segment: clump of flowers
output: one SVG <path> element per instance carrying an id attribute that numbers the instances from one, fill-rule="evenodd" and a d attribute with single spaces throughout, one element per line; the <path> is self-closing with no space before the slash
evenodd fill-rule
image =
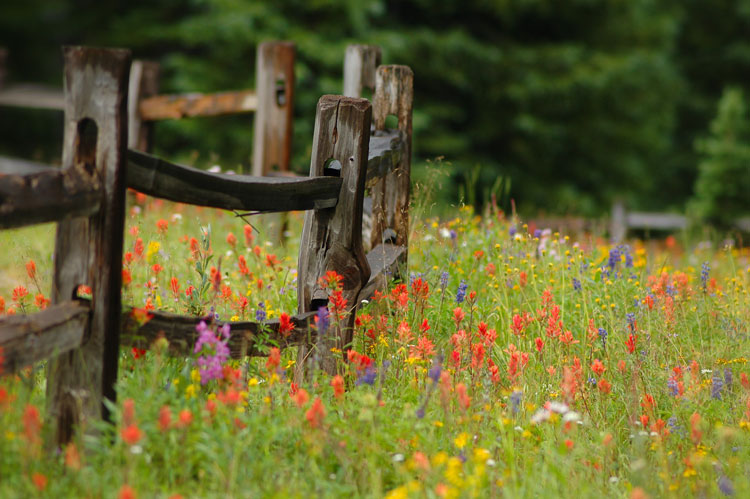
<path id="1" fill-rule="evenodd" d="M 212 329 L 202 320 L 196 327 L 199 337 L 194 348 L 194 353 L 199 354 L 197 361 L 202 386 L 206 384 L 211 380 L 223 378 L 223 365 L 229 357 L 230 352 L 227 344 L 230 337 L 230 327 L 228 323 L 223 325 L 216 332 Z"/>

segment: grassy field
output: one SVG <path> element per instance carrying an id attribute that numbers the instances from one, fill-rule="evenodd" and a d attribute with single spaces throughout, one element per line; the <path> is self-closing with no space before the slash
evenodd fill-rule
<path id="1" fill-rule="evenodd" d="M 50 428 L 44 419 L 44 365 L 0 379 L 0 497 L 84 497 L 365 496 L 412 497 L 664 497 L 750 495 L 750 383 L 748 379 L 750 250 L 704 243 L 686 247 L 673 239 L 648 245 L 635 241 L 615 247 L 596 237 L 576 241 L 550 231 L 532 231 L 519 221 L 490 210 L 481 217 L 462 207 L 451 220 L 414 216 L 408 278 L 359 310 L 353 350 L 334 379 L 320 373 L 303 386 L 292 385 L 293 349 L 246 361 L 223 361 L 220 335 L 206 333 L 206 344 L 191 358 L 166 357 L 160 344 L 144 352 L 122 348 L 115 425 L 101 425 L 102 438 L 79 439 L 66 448 L 47 452 L 42 443 Z M 212 308 L 224 320 L 271 318 L 296 311 L 296 268 L 302 215 L 292 213 L 286 245 L 271 244 L 266 220 L 250 219 L 259 233 L 231 214 L 131 197 L 126 228 L 124 301 L 137 306 L 187 313 L 205 313 Z M 31 312 L 45 306 L 49 291 L 55 228 L 48 225 L 0 233 L 0 314 Z M 209 370 L 206 358 L 224 366 Z"/>

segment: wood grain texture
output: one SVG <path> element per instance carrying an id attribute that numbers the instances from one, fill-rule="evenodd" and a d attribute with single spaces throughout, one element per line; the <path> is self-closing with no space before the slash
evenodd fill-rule
<path id="1" fill-rule="evenodd" d="M 128 92 L 128 147 L 148 153 L 152 149 L 153 133 L 153 124 L 143 119 L 140 112 L 139 106 L 142 101 L 154 96 L 158 93 L 160 73 L 160 64 L 153 61 L 134 60 L 131 65 Z"/>
<path id="2" fill-rule="evenodd" d="M 413 73 L 408 66 L 380 66 L 377 71 L 377 82 L 373 105 L 373 122 L 376 130 L 384 130 L 387 116 L 394 115 L 398 118 L 398 128 L 402 137 L 402 152 L 398 167 L 377 184 L 371 191 L 373 202 L 373 228 L 371 238 L 371 247 L 376 247 L 383 242 L 383 235 L 388 227 L 396 232 L 395 244 L 408 248 L 409 228 L 409 215 L 412 132 L 413 89 Z"/>
<path id="3" fill-rule="evenodd" d="M 405 257 L 407 252 L 405 247 L 386 243 L 378 246 L 367 253 L 366 257 L 371 270 L 371 276 L 367 283 L 360 292 L 357 301 L 358 303 L 371 298 L 376 290 L 382 292 L 387 289 L 388 283 L 392 280 L 394 276 L 400 273 L 399 267 L 406 264 Z"/>
<path id="4" fill-rule="evenodd" d="M 168 340 L 170 352 L 182 355 L 191 355 L 198 336 L 196 326 L 202 320 L 210 325 L 214 322 L 210 317 L 192 317 L 160 312 L 150 312 L 151 319 L 141 325 L 134 317 L 131 309 L 124 309 L 122 317 L 123 345 L 147 348 L 157 339 L 162 337 Z M 252 322 L 229 322 L 231 335 L 228 344 L 233 358 L 240 358 L 244 354 L 250 356 L 266 356 L 257 343 L 261 330 L 265 329 L 265 338 L 281 348 L 307 342 L 315 338 L 315 330 L 309 326 L 315 313 L 292 315 L 291 320 L 296 328 L 286 336 L 279 333 L 279 319 L 266 321 L 262 323 Z M 220 326 L 224 322 L 214 321 Z"/>
<path id="5" fill-rule="evenodd" d="M 325 168 L 332 159 L 341 164 L 340 175 L 343 182 L 338 204 L 334 209 L 315 210 L 306 214 L 300 246 L 298 265 L 298 313 L 309 312 L 327 304 L 328 292 L 320 286 L 319 281 L 327 271 L 334 271 L 343 276 L 343 296 L 347 301 L 349 309 L 353 311 L 360 290 L 369 279 L 370 271 L 362 246 L 361 234 L 362 226 L 362 213 L 371 121 L 371 104 L 366 100 L 327 95 L 319 99 L 316 115 L 310 171 L 311 176 L 323 175 Z M 337 324 L 333 321 L 329 330 L 332 334 L 325 338 L 319 338 L 315 355 L 319 358 L 321 368 L 330 374 L 336 371 L 336 358 L 330 349 L 334 347 L 342 351 L 351 343 L 354 314 L 350 313 L 347 319 Z M 303 346 L 299 349 L 297 378 L 304 378 L 307 361 L 311 357 L 309 348 Z"/>
<path id="6" fill-rule="evenodd" d="M 369 148 L 366 181 L 366 187 L 371 188 L 382 178 L 386 176 L 391 172 L 398 168 L 402 157 L 404 143 L 402 135 L 399 130 L 385 130 L 379 131 L 377 130 L 372 132 L 369 141 Z"/>
<path id="7" fill-rule="evenodd" d="M 44 310 L 31 315 L 16 315 L 3 317 L 0 321 L 0 348 L 5 359 L 0 374 L 12 374 L 22 368 L 43 360 L 62 354 L 79 347 L 88 328 L 90 309 L 88 304 L 75 301 L 69 301 L 50 306 Z"/>
<path id="8" fill-rule="evenodd" d="M 75 47 L 65 47 L 64 54 L 65 119 L 64 123 L 63 164 L 65 168 L 95 173 L 101 184 L 101 209 L 91 217 L 69 218 L 58 223 L 55 246 L 52 303 L 59 304 L 74 298 L 78 285 L 85 284 L 92 288 L 92 309 L 89 333 L 85 336 L 81 347 L 51 360 L 48 365 L 47 405 L 50 421 L 56 422 L 55 442 L 59 444 L 69 441 L 75 428 L 88 433 L 94 433 L 89 421 L 109 416 L 102 399 L 107 398 L 114 401 L 119 353 L 119 334 L 121 314 L 121 270 L 125 207 L 125 155 L 127 140 L 127 90 L 130 61 L 130 51 Z"/>
<path id="9" fill-rule="evenodd" d="M 239 175 L 216 174 L 181 165 L 173 164 L 159 158 L 138 151 L 128 150 L 128 186 L 144 193 L 178 202 L 234 210 L 250 210 L 262 212 L 270 212 L 329 208 L 336 205 L 342 183 L 342 179 L 322 176 L 316 177 L 259 177 Z"/>
<path id="10" fill-rule="evenodd" d="M 256 76 L 257 110 L 254 123 L 253 162 L 252 173 L 256 176 L 265 176 L 271 171 L 290 171 L 291 149 L 293 126 L 294 89 L 295 80 L 294 67 L 296 53 L 295 45 L 290 42 L 266 42 L 258 45 L 256 61 Z"/>
<path id="11" fill-rule="evenodd" d="M 254 90 L 238 90 L 206 94 L 198 93 L 157 95 L 140 100 L 138 107 L 141 119 L 145 121 L 153 121 L 171 119 L 177 119 L 189 117 L 214 116 L 256 111 L 258 101 Z"/>
<path id="12" fill-rule="evenodd" d="M 374 92 L 376 84 L 376 69 L 381 64 L 382 52 L 380 46 L 352 44 L 346 47 L 344 63 L 343 95 L 347 97 L 354 97 L 358 98 L 362 97 L 362 91 L 366 88 Z"/>
<path id="13" fill-rule="evenodd" d="M 60 220 L 72 216 L 88 216 L 98 211 L 101 203 L 101 188 L 99 179 L 86 170 L 80 169 L 60 169 L 22 162 L 7 164 L 0 161 L 0 228 L 4 229 Z"/>

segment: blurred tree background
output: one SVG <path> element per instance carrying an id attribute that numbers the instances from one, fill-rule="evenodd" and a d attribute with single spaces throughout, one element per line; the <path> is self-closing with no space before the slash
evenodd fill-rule
<path id="1" fill-rule="evenodd" d="M 135 57 L 162 62 L 162 92 L 209 91 L 254 87 L 255 46 L 262 41 L 282 38 L 297 43 L 294 164 L 299 172 L 307 171 L 315 106 L 320 94 L 341 92 L 343 56 L 348 43 L 378 44 L 383 48 L 383 62 L 411 65 L 415 73 L 415 176 L 424 175 L 420 160 L 444 156 L 441 166 L 450 177 L 439 194 L 444 202 L 457 202 L 461 184 L 466 199 L 484 202 L 490 186 L 505 187 L 501 202 L 507 207 L 512 196 L 522 213 L 580 214 L 595 217 L 607 212 L 614 196 L 624 197 L 632 209 L 683 209 L 693 190 L 702 153 L 694 145 L 699 138 L 707 135 L 724 87 L 744 85 L 750 78 L 750 2 L 739 0 L 478 0 L 448 1 L 420 0 L 123 0 L 101 1 L 27 0 L 0 6 L 0 45 L 10 49 L 9 81 L 60 82 L 62 68 L 59 46 L 66 43 L 132 48 Z M 157 124 L 155 153 L 201 166 L 217 163 L 234 170 L 250 162 L 252 141 L 250 116 L 191 119 Z M 0 112 L 0 153 L 49 160 L 59 155 L 62 128 L 59 114 L 2 108 Z"/>

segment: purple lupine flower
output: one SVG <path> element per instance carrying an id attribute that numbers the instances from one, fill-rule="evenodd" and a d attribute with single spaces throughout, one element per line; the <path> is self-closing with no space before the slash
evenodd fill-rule
<path id="1" fill-rule="evenodd" d="M 602 348 L 606 348 L 607 335 L 607 331 L 603 328 L 599 328 L 598 331 L 599 336 L 602 343 Z"/>
<path id="2" fill-rule="evenodd" d="M 728 367 L 727 366 L 724 370 L 724 383 L 728 390 L 731 390 L 733 382 L 733 375 L 732 370 Z"/>
<path id="3" fill-rule="evenodd" d="M 449 277 L 449 273 L 447 271 L 443 271 L 441 275 L 440 282 L 440 289 L 444 291 L 446 287 L 448 282 Z"/>
<path id="4" fill-rule="evenodd" d="M 258 302 L 258 307 L 256 310 L 256 322 L 261 322 L 265 321 L 266 317 L 265 303 L 261 302 L 259 304 Z"/>
<path id="5" fill-rule="evenodd" d="M 329 312 L 327 307 L 321 306 L 318 310 L 316 318 L 316 323 L 318 330 L 318 335 L 321 336 L 325 335 L 326 332 L 329 325 Z"/>
<path id="6" fill-rule="evenodd" d="M 718 487 L 723 494 L 727 496 L 732 496 L 736 493 L 733 485 L 730 479 L 725 475 L 721 474 L 719 478 L 717 483 Z"/>
<path id="7" fill-rule="evenodd" d="M 676 398 L 679 394 L 679 387 L 677 381 L 673 378 L 669 378 L 667 382 L 667 386 L 670 391 L 670 394 Z"/>
<path id="8" fill-rule="evenodd" d="M 227 343 L 230 336 L 230 331 L 229 324 L 225 324 L 221 327 L 218 335 L 202 321 L 195 327 L 199 335 L 194 348 L 194 353 L 200 354 L 196 361 L 198 366 L 202 385 L 206 384 L 212 379 L 221 379 L 223 376 L 223 365 L 229 357 L 230 353 Z"/>
<path id="9" fill-rule="evenodd" d="M 724 380 L 722 375 L 716 370 L 712 376 L 711 393 L 711 397 L 714 399 L 721 400 L 721 392 L 724 384 Z"/>
<path id="10" fill-rule="evenodd" d="M 522 398 L 523 392 L 519 390 L 513 392 L 510 396 L 511 410 L 513 414 L 517 414 L 519 411 Z"/>
<path id="11" fill-rule="evenodd" d="M 627 313 L 626 316 L 628 326 L 631 332 L 635 332 L 635 325 L 636 321 L 634 313 Z"/>
<path id="12" fill-rule="evenodd" d="M 534 234 L 533 232 L 533 237 L 537 239 L 541 238 L 542 234 L 542 231 L 539 229 L 535 229 Z"/>
<path id="13" fill-rule="evenodd" d="M 465 298 L 466 292 L 466 291 L 468 287 L 467 283 L 463 280 L 462 280 L 459 285 L 458 290 L 456 294 L 456 303 L 459 304 L 463 302 Z"/>
<path id="14" fill-rule="evenodd" d="M 702 264 L 702 265 L 700 277 L 701 277 L 702 289 L 704 293 L 706 292 L 707 288 L 708 279 L 709 275 L 710 267 L 709 263 L 707 261 Z"/>
<path id="15" fill-rule="evenodd" d="M 365 371 L 356 381 L 355 384 L 357 386 L 364 384 L 373 385 L 377 377 L 377 371 L 374 367 L 370 366 Z"/>
<path id="16" fill-rule="evenodd" d="M 573 287 L 575 291 L 580 291 L 582 287 L 581 284 L 580 280 L 576 279 L 578 278 L 573 278 L 572 281 Z"/>
<path id="17" fill-rule="evenodd" d="M 428 376 L 435 384 L 439 381 L 442 371 L 442 367 L 443 357 L 440 353 L 434 357 L 432 366 L 428 372 Z"/>
<path id="18" fill-rule="evenodd" d="M 517 233 L 517 229 L 515 225 L 511 226 L 510 226 L 509 230 L 509 234 L 511 237 L 516 235 L 515 234 Z"/>
<path id="19" fill-rule="evenodd" d="M 615 247 L 610 250 L 607 264 L 610 270 L 614 270 L 617 264 L 621 259 L 621 255 L 619 247 Z"/>

